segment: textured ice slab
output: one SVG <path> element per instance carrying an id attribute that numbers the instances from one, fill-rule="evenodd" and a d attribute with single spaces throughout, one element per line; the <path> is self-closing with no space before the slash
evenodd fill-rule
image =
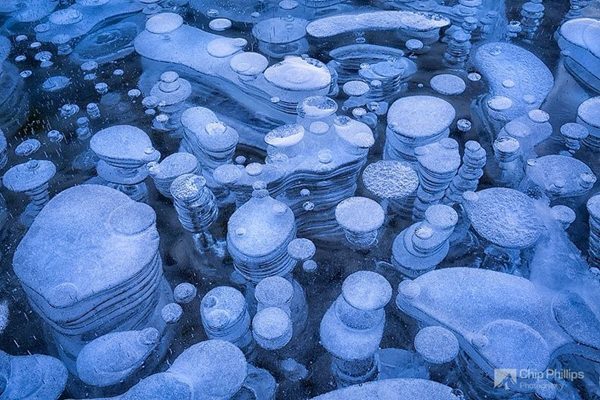
<path id="1" fill-rule="evenodd" d="M 25 2 L 18 0 L 5 0 L 0 5 L 0 13 L 6 13 L 12 16 L 17 22 L 33 22 L 43 18 L 49 14 L 58 6 L 59 2 L 58 0 L 32 0 Z"/>
<path id="2" fill-rule="evenodd" d="M 233 344 L 220 340 L 207 340 L 189 347 L 177 357 L 168 370 L 150 376 L 142 380 L 123 395 L 112 398 L 122 400 L 192 400 L 196 399 L 217 400 L 223 400 L 232 398 L 244 384 L 251 366 L 247 364 L 244 354 Z"/>
<path id="3" fill-rule="evenodd" d="M 516 190 L 507 188 L 491 188 L 476 192 L 465 192 L 463 196 L 463 205 L 470 221 L 476 232 L 487 240 L 501 247 L 522 249 L 534 245 L 542 233 L 543 226 L 539 217 L 536 212 L 533 200 L 524 194 Z"/>
<path id="4" fill-rule="evenodd" d="M 580 196 L 588 192 L 596 182 L 597 178 L 590 168 L 583 162 L 575 158 L 562 155 L 548 155 L 535 159 L 528 160 L 526 170 L 527 178 L 551 199 Z"/>
<path id="5" fill-rule="evenodd" d="M 179 15 L 170 13 L 161 13 L 149 19 L 145 30 L 135 39 L 135 49 L 142 56 L 151 60 L 169 63 L 174 68 L 188 67 L 201 75 L 193 74 L 188 79 L 202 86 L 210 85 L 217 88 L 228 96 L 251 110 L 260 110 L 270 121 L 293 122 L 293 115 L 299 102 L 306 97 L 312 95 L 327 95 L 334 89 L 335 83 L 331 73 L 325 64 L 313 59 L 290 56 L 280 62 L 267 67 L 264 57 L 256 53 L 243 53 L 242 50 L 248 43 L 246 39 L 225 37 L 206 32 L 185 24 Z M 240 60 L 241 54 L 246 54 L 245 59 Z"/>
<path id="6" fill-rule="evenodd" d="M 472 57 L 472 63 L 488 84 L 490 96 L 500 96 L 510 99 L 511 103 L 507 109 L 503 110 L 502 119 L 507 122 L 535 108 L 539 108 L 554 85 L 554 77 L 546 65 L 532 53 L 513 44 L 501 42 L 494 42 L 481 45 Z"/>
<path id="7" fill-rule="evenodd" d="M 596 300 L 588 294 L 583 297 L 574 292 L 557 292 L 540 287 L 521 277 L 488 270 L 464 268 L 450 268 L 430 272 L 412 281 L 406 280 L 400 284 L 396 305 L 403 311 L 425 324 L 440 324 L 456 334 L 461 347 L 488 376 L 492 377 L 494 368 L 513 368 L 537 372 L 544 371 L 558 355 L 577 353 L 598 361 L 600 355 L 600 324 Z M 525 387 L 532 391 L 535 385 Z"/>
<path id="8" fill-rule="evenodd" d="M 248 199 L 253 184 L 258 181 L 265 183 L 273 196 L 291 207 L 296 217 L 296 221 L 300 234 L 312 238 L 317 237 L 331 241 L 341 233 L 336 223 L 334 214 L 335 206 L 343 199 L 353 196 L 359 171 L 366 161 L 368 150 L 374 143 L 373 133 L 366 124 L 344 116 L 336 117 L 337 104 L 332 99 L 322 96 L 312 96 L 305 99 L 298 107 L 298 123 L 285 125 L 275 129 L 265 136 L 265 141 L 268 145 L 268 156 L 265 164 L 251 163 L 245 167 L 232 165 L 222 165 L 215 170 L 214 177 L 216 181 L 230 188 L 236 195 L 236 201 L 239 205 Z"/>
<path id="9" fill-rule="evenodd" d="M 44 355 L 12 356 L 0 350 L 0 378 L 2 385 L 1 387 L 0 398 L 8 400 L 18 399 L 37 400 L 53 400 L 58 399 L 65 387 L 68 375 L 66 368 L 60 361 L 52 357 Z"/>
<path id="10" fill-rule="evenodd" d="M 133 331 L 115 332 L 102 336 L 86 345 L 79 354 L 77 360 L 77 370 L 79 378 L 85 382 L 97 386 L 107 386 L 115 384 L 128 378 L 136 369 L 140 368 L 148 355 L 154 350 L 160 339 L 160 333 L 154 328 L 148 328 L 142 331 Z"/>
<path id="11" fill-rule="evenodd" d="M 82 185 L 67 190 L 54 197 L 42 211 L 18 247 L 13 262 L 15 272 L 24 285 L 46 300 L 53 307 L 66 307 L 100 293 L 139 274 L 152 259 L 158 246 L 158 234 L 155 227 L 155 213 L 149 206 L 132 201 L 125 195 L 112 189 L 95 185 Z"/>
<path id="12" fill-rule="evenodd" d="M 450 387 L 433 381 L 418 379 L 387 379 L 379 381 L 372 382 L 351 386 L 347 388 L 341 389 L 313 398 L 313 400 L 358 400 L 369 399 L 392 400 L 400 399 L 423 400 L 458 400 L 461 398 L 456 395 Z"/>
<path id="13" fill-rule="evenodd" d="M 93 31 L 85 35 L 72 50 L 71 58 L 79 64 L 92 61 L 102 64 L 117 60 L 125 57 L 134 52 L 134 48 L 133 43 L 138 34 L 143 30 L 145 19 L 142 14 L 134 14 L 130 16 L 126 16 L 118 22 L 99 27 Z M 54 40 L 56 43 L 56 36 Z"/>
<path id="14" fill-rule="evenodd" d="M 36 27 L 37 37 L 38 41 L 47 42 L 52 41 L 54 37 L 60 34 L 65 34 L 69 36 L 73 39 L 83 36 L 93 30 L 98 24 L 115 17 L 136 13 L 141 11 L 143 7 L 141 2 L 133 0 L 79 0 L 75 4 L 68 8 L 58 10 L 49 15 L 47 22 L 41 24 Z"/>
<path id="15" fill-rule="evenodd" d="M 160 310 L 172 297 L 162 275 L 162 263 L 158 250 L 159 239 L 155 224 L 156 216 L 152 208 L 142 203 L 136 202 L 121 192 L 100 185 L 80 185 L 63 191 L 52 199 L 38 216 L 17 248 L 13 261 L 13 268 L 25 291 L 32 307 L 47 324 L 61 358 L 72 373 L 76 375 L 75 360 L 83 347 L 100 333 L 122 330 L 135 330 L 154 325 L 162 331 Z M 155 358 L 153 365 L 160 360 L 160 356 Z"/>
<path id="16" fill-rule="evenodd" d="M 566 59 L 566 65 L 570 72 L 574 74 L 582 82 L 593 88 L 596 92 L 600 92 L 600 20 L 589 18 L 578 18 L 569 20 L 562 24 L 556 35 L 557 42 L 559 46 L 563 51 L 563 55 Z"/>
<path id="17" fill-rule="evenodd" d="M 400 30 L 405 32 L 410 35 L 411 31 L 419 34 L 426 33 L 436 33 L 442 28 L 448 26 L 450 23 L 449 19 L 436 14 L 430 14 L 407 11 L 377 11 L 357 14 L 342 14 L 319 19 L 308 24 L 306 28 L 308 34 L 313 37 L 322 39 L 346 33 L 350 33 L 356 31 L 363 31 Z"/>

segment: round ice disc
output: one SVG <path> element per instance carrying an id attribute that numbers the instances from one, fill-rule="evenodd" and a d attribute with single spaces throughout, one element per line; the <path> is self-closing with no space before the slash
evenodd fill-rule
<path id="1" fill-rule="evenodd" d="M 433 90 L 441 94 L 448 95 L 458 95 L 463 93 L 466 88 L 466 84 L 463 79 L 455 75 L 449 74 L 441 74 L 435 76 L 430 80 L 430 84 Z"/>

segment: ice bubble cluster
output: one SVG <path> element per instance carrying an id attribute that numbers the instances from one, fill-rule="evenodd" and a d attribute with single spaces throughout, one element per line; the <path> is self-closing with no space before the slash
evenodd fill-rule
<path id="1" fill-rule="evenodd" d="M 356 400 L 361 399 L 467 400 L 588 400 L 600 394 L 600 0 L 64 0 L 0 0 L 0 400 L 94 399 L 99 400 Z"/>

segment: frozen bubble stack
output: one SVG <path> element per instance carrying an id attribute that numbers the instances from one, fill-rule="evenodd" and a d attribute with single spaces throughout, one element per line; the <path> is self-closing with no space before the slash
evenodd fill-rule
<path id="1" fill-rule="evenodd" d="M 256 188 L 251 199 L 235 211 L 229 220 L 228 225 L 227 248 L 234 261 L 235 268 L 249 281 L 257 283 L 264 278 L 277 275 L 283 276 L 291 272 L 297 262 L 288 253 L 287 246 L 296 236 L 296 227 L 293 213 L 287 205 L 270 197 L 268 192 L 264 186 L 255 185 Z"/>
<path id="2" fill-rule="evenodd" d="M 336 207 L 335 213 L 337 222 L 342 228 L 350 246 L 357 249 L 364 250 L 374 247 L 377 243 L 377 238 L 379 231 L 385 220 L 385 213 L 382 207 L 376 202 L 370 199 L 362 197 L 351 197 L 340 202 Z"/>
<path id="3" fill-rule="evenodd" d="M 168 198 L 172 198 L 170 191 L 170 187 L 173 181 L 178 177 L 185 174 L 196 174 L 198 171 L 198 163 L 196 158 L 192 154 L 184 152 L 178 152 L 170 155 L 160 162 L 152 162 L 148 163 L 148 170 L 156 188 L 162 195 Z"/>
<path id="4" fill-rule="evenodd" d="M 446 191 L 456 174 L 460 164 L 460 155 L 458 149 L 458 143 L 453 139 L 446 138 L 437 142 L 416 148 L 415 153 L 418 163 L 419 185 L 416 198 L 413 209 L 413 220 L 418 220 L 422 219 L 428 207 L 442 201 Z"/>
<path id="5" fill-rule="evenodd" d="M 129 125 L 116 125 L 99 131 L 91 138 L 90 147 L 100 160 L 96 167 L 99 177 L 105 181 L 106 185 L 121 191 L 137 201 L 148 201 L 148 190 L 144 181 L 148 175 L 148 170 L 146 165 L 150 162 L 157 161 L 160 157 L 160 153 L 153 147 L 150 139 L 146 133 L 140 129 Z"/>
<path id="6" fill-rule="evenodd" d="M 276 58 L 282 58 L 287 55 L 299 55 L 304 54 L 309 50 L 308 42 L 305 37 L 307 21 L 303 19 L 290 16 L 280 17 L 265 19 L 256 24 L 252 30 L 252 34 L 258 41 L 260 51 L 265 55 Z"/>
<path id="7" fill-rule="evenodd" d="M 404 57 L 394 60 L 381 61 L 373 64 L 362 64 L 359 71 L 359 77 L 364 81 L 368 83 L 370 88 L 367 98 L 371 101 L 390 101 L 397 97 L 406 87 L 407 81 L 416 71 L 416 66 L 412 61 Z"/>
<path id="8" fill-rule="evenodd" d="M 540 25 L 544 16 L 545 8 L 541 1 L 530 1 L 524 3 L 521 8 L 521 17 L 522 34 L 526 40 L 532 40 Z"/>
<path id="9" fill-rule="evenodd" d="M 155 84 L 149 93 L 158 100 L 158 108 L 161 113 L 168 116 L 168 120 L 164 125 L 164 130 L 174 137 L 181 137 L 181 115 L 185 106 L 186 101 L 192 92 L 191 84 L 186 80 L 182 78 L 174 71 L 166 71 L 160 77 L 160 81 Z"/>
<path id="10" fill-rule="evenodd" d="M 596 152 L 600 151 L 600 96 L 596 97 L 593 97 L 580 104 L 577 111 L 577 122 L 588 128 L 589 134 L 583 141 L 586 146 L 593 151 Z"/>
<path id="11" fill-rule="evenodd" d="M 450 36 L 447 48 L 444 54 L 444 61 L 450 68 L 464 68 L 465 65 L 469 57 L 472 45 L 471 42 L 471 35 L 462 29 L 460 29 L 453 32 Z"/>
<path id="12" fill-rule="evenodd" d="M 45 160 L 30 160 L 28 162 L 14 166 L 7 171 L 3 177 L 2 181 L 5 187 L 14 192 L 26 194 L 30 198 L 30 202 L 20 217 L 20 221 L 24 226 L 29 227 L 40 212 L 49 201 L 49 182 L 56 173 L 56 166 L 51 161 Z"/>
<path id="13" fill-rule="evenodd" d="M 367 191 L 381 201 L 382 206 L 385 211 L 393 211 L 405 219 L 411 218 L 416 192 L 419 182 L 418 175 L 411 165 L 405 162 L 390 160 L 382 160 L 369 164 L 363 171 L 362 177 L 363 183 Z"/>
<path id="14" fill-rule="evenodd" d="M 382 276 L 370 271 L 359 271 L 347 277 L 344 281 L 342 287 L 342 293 L 329 308 L 321 321 L 320 330 L 321 343 L 333 357 L 332 370 L 338 386 L 342 387 L 365 382 L 373 379 L 378 372 L 374 356 L 379 347 L 385 323 L 385 306 L 391 299 L 392 289 L 387 280 Z"/>
<path id="15" fill-rule="evenodd" d="M 493 146 L 496 164 L 494 165 L 496 168 L 492 174 L 495 185 L 510 187 L 515 187 L 519 185 L 524 175 L 524 163 L 520 145 L 518 140 L 511 137 L 502 137 L 494 141 Z M 494 167 L 490 166 L 491 170 Z"/>
<path id="16" fill-rule="evenodd" d="M 573 156 L 581 147 L 582 141 L 588 137 L 589 133 L 588 129 L 584 126 L 582 124 L 569 122 L 561 126 L 560 131 L 562 138 L 567 149 L 569 155 Z"/>
<path id="17" fill-rule="evenodd" d="M 404 97 L 394 102 L 389 109 L 387 116 L 386 140 L 384 154 L 385 159 L 391 159 L 416 163 L 415 148 L 435 142 L 447 137 L 450 133 L 449 128 L 455 117 L 456 113 L 454 107 L 446 101 L 436 97 L 421 95 Z"/>
<path id="18" fill-rule="evenodd" d="M 337 72 L 339 84 L 344 84 L 349 81 L 356 79 L 356 75 L 363 65 L 370 65 L 375 64 L 393 59 L 401 59 L 405 53 L 401 50 L 393 47 L 389 47 L 370 44 L 354 44 L 338 47 L 328 52 L 334 62 L 332 66 Z M 408 79 L 411 75 L 407 73 L 404 79 Z"/>
<path id="19" fill-rule="evenodd" d="M 283 125 L 269 132 L 264 139 L 268 146 L 266 164 L 252 163 L 245 166 L 223 165 L 217 168 L 214 173 L 215 180 L 231 190 L 235 195 L 237 204 L 241 205 L 249 198 L 254 183 L 258 181 L 265 182 L 273 198 L 279 198 L 294 211 L 299 235 L 329 241 L 343 239 L 341 231 L 335 219 L 335 207 L 342 200 L 354 195 L 359 174 L 366 161 L 369 148 L 375 143 L 372 131 L 366 124 L 345 116 L 336 116 L 337 104 L 332 99 L 322 96 L 313 96 L 305 99 L 298 107 L 298 123 Z"/>
<path id="20" fill-rule="evenodd" d="M 448 204 L 460 202 L 462 198 L 462 194 L 466 191 L 475 191 L 479 183 L 479 179 L 483 176 L 483 169 L 486 163 L 486 153 L 479 143 L 474 141 L 468 141 L 465 145 L 461 168 L 460 166 L 458 173 L 453 179 L 448 188 L 444 199 L 444 203 Z"/>
<path id="21" fill-rule="evenodd" d="M 521 151 L 525 158 L 535 157 L 536 155 L 534 148 L 552 135 L 553 129 L 549 122 L 550 116 L 545 111 L 538 109 L 534 109 L 524 115 L 512 120 L 505 125 L 498 134 L 498 138 L 509 137 L 516 139 L 519 143 Z"/>
<path id="22" fill-rule="evenodd" d="M 159 239 L 155 224 L 156 216 L 151 207 L 134 201 L 119 191 L 99 185 L 80 185 L 66 190 L 54 197 L 40 213 L 16 250 L 13 262 L 14 271 L 18 277 L 32 307 L 44 321 L 56 350 L 71 372 L 77 377 L 75 362 L 81 349 L 98 335 L 125 330 L 137 330 L 152 326 L 161 326 L 160 310 L 172 299 L 172 292 L 163 277 L 161 257 L 158 252 Z"/>
<path id="23" fill-rule="evenodd" d="M 229 192 L 216 182 L 213 176 L 214 170 L 220 166 L 232 163 L 232 158 L 239 140 L 239 135 L 236 130 L 220 121 L 216 115 L 209 109 L 201 107 L 192 107 L 184 111 L 181 117 L 181 122 L 183 126 L 183 139 L 181 143 L 181 148 L 195 156 L 202 171 L 202 175 L 207 181 L 207 185 L 215 194 L 220 203 L 225 201 Z"/>
<path id="24" fill-rule="evenodd" d="M 588 200 L 587 205 L 587 209 L 589 213 L 589 228 L 590 226 L 588 254 L 590 262 L 594 267 L 600 268 L 600 195 L 595 195 Z"/>
<path id="25" fill-rule="evenodd" d="M 174 200 L 174 206 L 181 224 L 187 231 L 193 234 L 198 246 L 198 250 L 202 252 L 210 249 L 214 246 L 215 242 L 212 236 L 208 230 L 211 225 L 217 220 L 219 211 L 214 194 L 206 186 L 206 181 L 203 177 L 192 174 L 185 174 L 176 178 L 169 188 Z"/>
<path id="26" fill-rule="evenodd" d="M 202 299 L 200 306 L 200 313 L 203 327 L 209 339 L 215 339 L 224 340 L 233 343 L 247 355 L 253 350 L 254 346 L 250 329 L 250 317 L 245 299 L 241 292 L 231 287 L 224 286 L 220 286 L 210 290 Z"/>
<path id="27" fill-rule="evenodd" d="M 413 278 L 434 269 L 448 254 L 450 243 L 450 238 L 458 221 L 458 214 L 449 206 L 439 204 L 430 206 L 425 213 L 425 220 L 414 224 L 405 229 L 395 238 L 392 248 L 392 266 L 404 275 Z"/>

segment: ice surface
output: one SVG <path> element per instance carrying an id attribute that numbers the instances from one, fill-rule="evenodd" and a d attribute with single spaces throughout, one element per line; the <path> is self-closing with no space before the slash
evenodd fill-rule
<path id="1" fill-rule="evenodd" d="M 375 0 L 0 0 L 0 399 L 195 400 L 401 399 L 586 400 L 600 396 L 600 198 L 598 181 L 600 141 L 599 0 Z"/>

